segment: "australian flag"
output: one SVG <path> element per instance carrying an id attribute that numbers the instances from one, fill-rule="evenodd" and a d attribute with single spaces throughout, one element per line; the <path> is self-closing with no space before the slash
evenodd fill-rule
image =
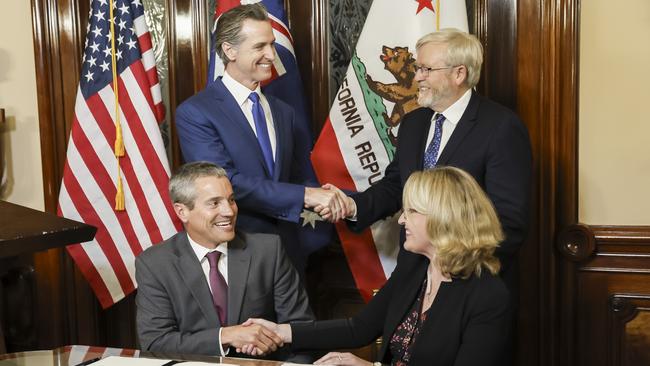
<path id="1" fill-rule="evenodd" d="M 224 73 L 224 67 L 215 49 L 215 36 L 216 24 L 220 16 L 227 11 L 239 5 L 261 2 L 267 10 L 275 38 L 275 45 L 276 55 L 272 70 L 272 77 L 261 84 L 263 94 L 274 96 L 293 107 L 297 121 L 296 125 L 301 135 L 293 137 L 302 141 L 309 141 L 311 149 L 313 139 L 310 128 L 310 119 L 306 107 L 304 92 L 296 60 L 292 37 L 289 29 L 283 0 L 217 0 L 214 21 L 211 36 L 211 48 L 208 75 L 208 83 L 212 82 Z M 308 254 L 328 244 L 331 238 L 332 226 L 324 221 L 315 221 L 316 214 L 304 211 L 296 234 L 298 237 L 297 241 L 300 245 L 299 253 L 288 253 L 293 257 L 301 257 L 306 258 Z M 289 245 L 287 249 L 294 249 Z"/>

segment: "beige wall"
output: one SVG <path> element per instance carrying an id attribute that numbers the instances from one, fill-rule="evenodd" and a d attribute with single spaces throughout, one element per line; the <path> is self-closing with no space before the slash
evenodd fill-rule
<path id="1" fill-rule="evenodd" d="M 580 57 L 579 166 L 579 218 L 582 223 L 600 225 L 650 225 L 650 0 L 624 0 L 617 2 L 602 0 L 581 1 Z"/>
<path id="2" fill-rule="evenodd" d="M 5 172 L 0 188 L 0 199 L 42 210 L 44 206 L 38 118 L 33 43 L 30 2 L 23 0 L 1 0 L 0 5 L 0 108 L 5 108 L 6 122 L 0 129 L 0 137 L 3 143 Z"/>

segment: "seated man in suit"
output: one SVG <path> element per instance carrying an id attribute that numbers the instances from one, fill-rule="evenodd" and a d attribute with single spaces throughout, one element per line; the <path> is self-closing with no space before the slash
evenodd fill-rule
<path id="1" fill-rule="evenodd" d="M 159 244 L 149 248 L 136 258 L 136 278 L 139 286 L 136 298 L 138 334 L 142 350 L 190 354 L 226 355 L 230 347 L 237 349 L 246 344 L 254 344 L 265 353 L 276 351 L 283 343 L 277 335 L 260 327 L 245 327 L 238 325 L 251 317 L 259 317 L 279 322 L 313 320 L 306 293 L 299 280 L 298 274 L 286 256 L 278 236 L 270 234 L 250 234 L 235 230 L 238 209 L 234 199 L 234 194 L 225 170 L 209 162 L 196 162 L 182 166 L 169 182 L 169 190 L 176 214 L 183 223 L 185 230 Z M 294 361 L 310 361 L 307 355 L 291 355 L 284 349 L 271 354 L 271 358 L 290 358 Z"/>

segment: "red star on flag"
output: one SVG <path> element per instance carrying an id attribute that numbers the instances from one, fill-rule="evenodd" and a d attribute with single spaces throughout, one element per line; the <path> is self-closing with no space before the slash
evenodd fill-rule
<path id="1" fill-rule="evenodd" d="M 417 15 L 421 10 L 423 10 L 424 8 L 428 8 L 433 12 L 435 12 L 433 8 L 432 1 L 433 0 L 414 0 L 418 2 L 418 8 L 416 12 Z"/>

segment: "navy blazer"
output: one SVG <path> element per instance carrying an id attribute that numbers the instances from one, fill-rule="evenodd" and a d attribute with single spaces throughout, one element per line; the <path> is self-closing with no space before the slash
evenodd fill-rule
<path id="1" fill-rule="evenodd" d="M 438 159 L 438 166 L 453 166 L 463 169 L 473 176 L 493 203 L 506 236 L 495 253 L 502 263 L 502 275 L 512 291 L 516 290 L 516 268 L 510 271 L 519 248 L 523 243 L 527 234 L 532 164 L 532 153 L 527 129 L 515 113 L 504 107 L 472 92 L 470 102 Z M 351 196 L 356 201 L 358 222 L 347 221 L 352 230 L 360 231 L 376 221 L 394 214 L 401 209 L 402 188 L 411 173 L 423 169 L 424 151 L 433 113 L 430 108 L 419 108 L 407 114 L 400 124 L 395 158 L 387 167 L 383 178 L 365 191 Z"/>
<path id="2" fill-rule="evenodd" d="M 270 176 L 255 134 L 238 104 L 220 78 L 181 104 L 176 111 L 176 126 L 183 157 L 186 162 L 199 161 L 209 161 L 217 164 L 225 169 L 232 184 L 239 210 L 237 226 L 248 231 L 278 233 L 278 220 L 299 223 L 304 201 L 304 186 L 319 186 L 310 161 L 311 139 L 303 138 L 292 108 L 283 102 L 269 95 L 265 95 L 271 109 L 276 135 L 276 146 L 274 175 Z"/>

